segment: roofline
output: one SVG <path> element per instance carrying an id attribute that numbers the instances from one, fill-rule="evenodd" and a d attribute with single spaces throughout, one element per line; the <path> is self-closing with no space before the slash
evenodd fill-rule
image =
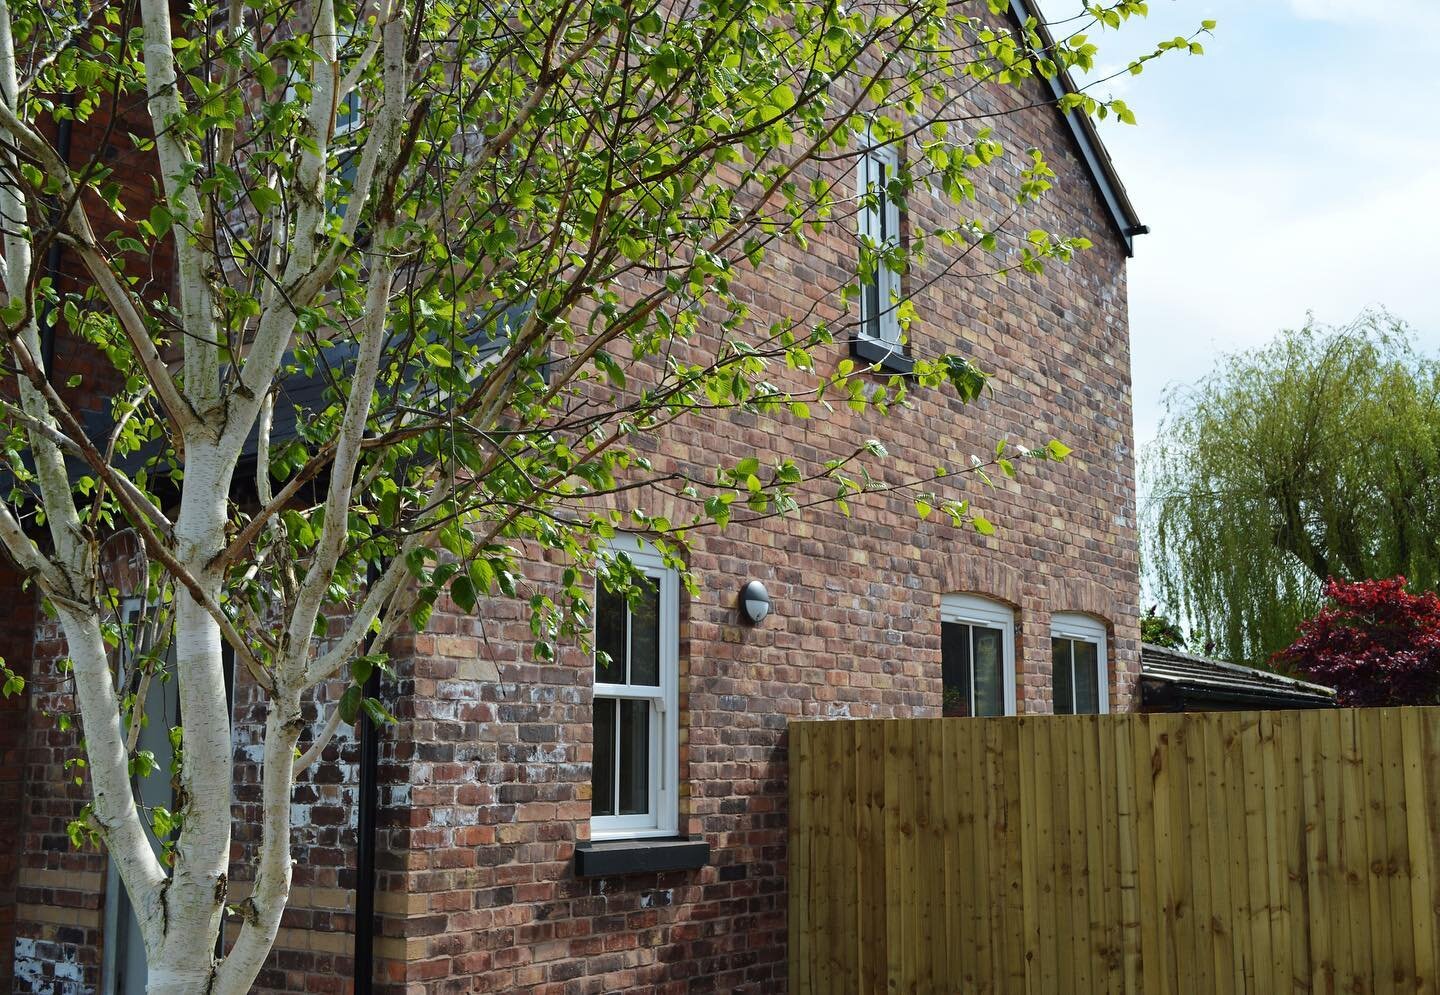
<path id="1" fill-rule="evenodd" d="M 1281 689 L 1270 691 L 1241 691 L 1227 685 L 1208 684 L 1197 681 L 1170 681 L 1142 675 L 1139 685 L 1142 703 L 1160 705 L 1189 702 L 1204 704 L 1223 702 L 1250 707 L 1260 706 L 1272 708 L 1276 706 L 1301 709 L 1338 708 L 1338 702 L 1333 698 L 1322 695 L 1288 691 Z M 1185 710 L 1203 711 L 1208 709 L 1198 708 Z"/>
<path id="2" fill-rule="evenodd" d="M 1149 228 L 1140 221 L 1138 214 L 1126 191 L 1113 162 L 1091 118 L 1079 110 L 1061 111 L 1058 105 L 1066 93 L 1080 92 L 1067 70 L 1057 66 L 1058 74 L 1049 78 L 1040 77 L 1049 88 L 1056 102 L 1056 110 L 1064 119 L 1081 158 L 1106 209 L 1116 233 L 1124 245 L 1127 258 L 1134 255 L 1134 237 L 1149 232 Z M 1047 52 L 1055 47 L 1055 40 L 1044 20 L 1031 10 L 1030 0 L 1010 0 L 1010 17 L 1021 28 L 1033 17 L 1035 22 L 1035 30 Z"/>
<path id="3" fill-rule="evenodd" d="M 1161 646 L 1157 644 L 1141 642 L 1142 671 L 1146 650 L 1167 655 L 1242 675 L 1257 676 L 1306 693 L 1335 698 L 1336 689 L 1274 672 L 1219 660 Z"/>

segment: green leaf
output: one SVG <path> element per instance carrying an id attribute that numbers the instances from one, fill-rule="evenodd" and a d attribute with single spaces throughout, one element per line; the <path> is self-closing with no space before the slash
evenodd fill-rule
<path id="1" fill-rule="evenodd" d="M 372 723 L 377 726 L 394 724 L 397 720 L 394 715 L 384 708 L 376 699 L 366 697 L 361 703 L 363 710 Z"/>
<path id="2" fill-rule="evenodd" d="M 353 726 L 358 718 L 364 696 L 363 689 L 358 685 L 351 684 L 343 693 L 338 705 L 340 716 L 345 723 Z"/>
<path id="3" fill-rule="evenodd" d="M 466 614 L 473 613 L 478 601 L 477 593 L 474 585 L 468 574 L 462 574 L 457 576 L 451 586 L 450 591 L 452 599 Z"/>

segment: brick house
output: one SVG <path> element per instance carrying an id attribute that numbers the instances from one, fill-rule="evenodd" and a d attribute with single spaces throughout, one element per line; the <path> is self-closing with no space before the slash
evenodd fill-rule
<path id="1" fill-rule="evenodd" d="M 1008 440 L 1063 439 L 1075 455 L 972 495 L 1000 529 L 989 539 L 919 516 L 903 494 L 856 500 L 851 518 L 832 507 L 692 537 L 687 554 L 701 586 L 693 597 L 637 543 L 629 548 L 656 581 L 654 596 L 637 610 L 600 598 L 597 637 L 616 662 L 598 674 L 594 658 L 573 648 L 552 664 L 533 661 L 524 605 L 491 601 L 470 615 L 442 601 L 427 630 L 391 644 L 400 677 L 379 689 L 400 724 L 339 738 L 296 788 L 296 885 L 279 942 L 258 987 L 266 991 L 456 992 L 781 991 L 786 977 L 786 724 L 793 719 L 1130 709 L 1139 672 L 1138 569 L 1125 267 L 1133 236 L 1143 232 L 1092 126 L 1045 103 L 1057 94 L 1038 80 L 1024 92 L 985 95 L 1006 146 L 1041 148 L 1058 176 L 1037 223 L 1089 236 L 1095 246 L 1068 265 L 1001 286 L 959 270 L 933 283 L 913 271 L 920 322 L 902 351 L 881 314 L 864 321 L 848 349 L 864 360 L 903 366 L 906 354 L 962 353 L 996 374 L 994 395 L 968 407 L 938 392 L 885 419 L 843 411 L 807 422 L 757 422 L 746 417 L 684 422 L 653 442 L 656 468 L 687 467 L 768 448 L 825 458 L 875 436 L 895 455 L 885 471 L 898 480 Z M 54 666 L 64 644 L 7 567 L 0 577 L 15 609 L 0 632 L 0 652 L 32 681 L 25 700 L 0 703 L 0 978 L 23 992 L 121 991 L 137 966 L 124 931 L 125 907 L 101 853 L 71 850 L 64 828 L 86 798 L 61 771 L 76 742 L 53 717 L 72 708 Z M 804 299 L 824 276 L 854 266 L 854 245 L 837 232 L 777 254 L 751 289 L 757 311 L 776 298 Z M 238 679 L 233 690 L 237 857 L 253 844 L 258 690 Z M 766 587 L 773 607 L 759 625 L 747 622 L 739 591 L 752 579 Z M 106 153 L 142 177 L 151 167 L 138 152 L 122 147 Z M 905 221 L 882 206 L 865 222 L 890 231 Z M 537 561 L 532 578 L 541 588 L 560 569 Z M 940 201 L 915 200 L 911 212 L 943 211 Z M 57 364 L 84 364 L 59 342 Z"/>

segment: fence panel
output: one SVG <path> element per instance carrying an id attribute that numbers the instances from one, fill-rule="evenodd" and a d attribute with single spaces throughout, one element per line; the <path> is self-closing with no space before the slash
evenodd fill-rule
<path id="1" fill-rule="evenodd" d="M 1440 707 L 1378 710 L 800 722 L 790 725 L 790 988 L 795 993 L 1106 992 L 1439 992 L 1440 938 Z"/>

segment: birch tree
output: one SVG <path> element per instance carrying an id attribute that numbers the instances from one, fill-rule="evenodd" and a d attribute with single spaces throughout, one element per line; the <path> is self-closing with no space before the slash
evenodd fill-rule
<path id="1" fill-rule="evenodd" d="M 921 480 L 877 483 L 878 443 L 810 466 L 784 453 L 762 453 L 700 472 L 657 472 L 636 443 L 681 420 L 743 412 L 769 419 L 823 417 L 836 405 L 883 414 L 924 389 L 978 396 L 986 375 L 959 357 L 918 358 L 911 377 L 877 378 L 832 347 L 853 331 L 860 285 L 882 265 L 912 272 L 907 296 L 958 271 L 1025 277 L 1088 246 L 1079 233 L 1045 230 L 1034 208 L 1054 177 L 1038 150 L 1005 147 L 990 130 L 979 94 L 1096 62 L 1085 34 L 1144 11 L 1137 0 L 1092 7 L 1053 44 L 1004 20 L 1005 3 L 574 0 L 231 0 L 223 2 L 0 0 L 0 213 L 3 217 L 3 428 L 9 477 L 0 540 L 63 630 L 83 743 L 76 759 L 92 795 L 72 835 L 107 850 L 136 909 L 155 993 L 246 992 L 274 943 L 291 882 L 290 803 L 294 781 L 339 725 L 385 712 L 361 690 L 397 630 L 422 626 L 441 595 L 465 609 L 524 584 L 524 545 L 567 561 L 563 590 L 531 598 L 537 658 L 587 629 L 591 570 L 619 591 L 634 581 L 624 562 L 597 564 L 597 550 L 618 527 L 642 531 L 668 551 L 684 533 L 898 486 L 960 527 L 990 528 L 966 493 L 977 475 L 1063 455 L 1063 445 L 1001 446 Z M 248 899 L 230 900 L 231 722 L 223 689 L 225 657 L 264 692 L 263 829 Z M 760 313 L 735 289 L 738 275 L 832 227 L 858 246 L 855 277 Z M 945 226 L 913 227 L 904 242 L 855 236 L 855 215 L 881 193 L 855 186 L 855 154 L 867 143 L 904 150 L 883 192 L 898 204 L 922 192 L 954 203 Z M 141 806 L 136 781 L 163 776 L 135 746 L 146 695 L 162 681 L 178 682 L 174 811 Z M 154 169 L 153 195 L 137 203 L 104 157 L 67 162 L 56 142 L 61 127 L 132 135 Z M 90 351 L 108 367 L 103 383 L 59 382 L 47 360 L 49 328 L 63 351 Z M 305 750 L 302 710 L 326 681 L 348 686 Z M 139 585 L 119 591 L 108 568 L 121 535 L 143 552 Z M 100 432 L 74 406 L 85 389 L 107 392 L 109 424 Z M 287 430 L 287 386 L 303 379 L 321 393 Z M 79 285 L 57 281 L 44 262 L 55 246 L 84 271 Z M 1067 108 L 1129 118 L 1124 104 L 1078 93 Z M 924 320 L 910 300 L 890 299 L 904 328 Z M 122 596 L 144 599 L 144 626 L 119 611 Z M 119 682 L 117 658 L 139 659 L 139 682 Z M 239 930 L 221 958 L 213 954 L 225 918 Z M 1001 204 L 975 197 L 985 183 L 1010 191 Z M 1175 38 L 1128 67 L 1192 43 Z M 152 260 L 169 252 L 174 272 L 155 273 Z M 657 494 L 686 514 L 658 515 Z"/>

